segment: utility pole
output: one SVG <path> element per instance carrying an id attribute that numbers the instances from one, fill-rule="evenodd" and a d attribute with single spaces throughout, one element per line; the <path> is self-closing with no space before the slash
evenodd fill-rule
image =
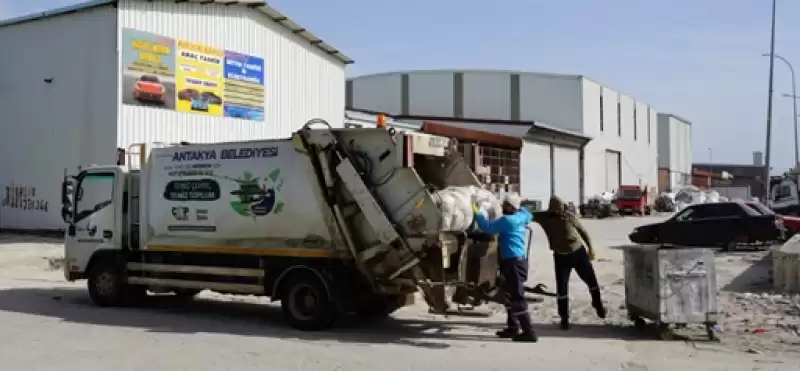
<path id="1" fill-rule="evenodd" d="M 766 133 L 766 137 L 765 166 L 763 183 L 765 192 L 764 196 L 766 202 L 769 198 L 769 194 L 771 158 L 770 152 L 771 150 L 772 112 L 773 81 L 774 75 L 775 43 L 776 13 L 777 0 L 772 1 L 771 25 L 770 48 L 770 57 L 769 72 L 767 112 Z"/>
<path id="2" fill-rule="evenodd" d="M 799 97 L 795 94 L 796 89 L 793 84 L 793 92 L 791 95 L 787 94 L 782 95 L 793 99 L 794 125 L 794 141 L 795 159 L 794 168 L 800 167 L 800 150 L 798 142 L 798 123 L 797 104 L 797 100 Z"/>
<path id="3" fill-rule="evenodd" d="M 712 187 L 713 167 L 714 167 L 713 160 L 713 152 L 711 148 L 709 146 L 708 150 L 709 156 L 709 161 L 708 174 L 709 172 L 708 181 L 708 187 L 710 188 Z"/>
<path id="4" fill-rule="evenodd" d="M 792 64 L 785 58 L 780 55 L 775 54 L 774 58 L 781 60 L 789 69 L 791 74 L 792 82 L 792 94 L 783 94 L 784 97 L 791 98 L 793 99 L 794 129 L 794 133 L 795 167 L 800 166 L 800 149 L 798 143 L 798 120 L 797 105 L 796 76 L 795 71 Z M 763 56 L 768 57 L 771 55 L 769 54 L 763 54 Z"/>

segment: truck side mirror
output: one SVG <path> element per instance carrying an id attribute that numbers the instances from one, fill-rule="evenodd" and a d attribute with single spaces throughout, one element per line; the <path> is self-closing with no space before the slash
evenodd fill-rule
<path id="1" fill-rule="evenodd" d="M 74 183 L 70 178 L 65 177 L 62 183 L 61 195 L 62 207 L 61 213 L 62 219 L 66 224 L 71 224 L 73 220 L 74 210 L 74 206 L 72 200 L 72 196 L 74 193 Z"/>

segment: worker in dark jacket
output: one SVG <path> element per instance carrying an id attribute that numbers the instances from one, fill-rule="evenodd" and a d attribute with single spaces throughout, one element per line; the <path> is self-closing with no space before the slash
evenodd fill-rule
<path id="1" fill-rule="evenodd" d="M 520 207 L 521 201 L 518 195 L 510 194 L 505 197 L 502 207 L 503 216 L 495 220 L 488 220 L 479 210 L 477 206 L 473 204 L 473 209 L 478 227 L 487 234 L 498 234 L 500 262 L 500 270 L 503 281 L 503 287 L 508 299 L 506 304 L 507 314 L 507 327 L 496 334 L 502 338 L 510 338 L 514 341 L 529 342 L 536 342 L 537 338 L 532 325 L 524 290 L 524 285 L 527 280 L 528 268 L 526 241 L 526 231 L 532 220 L 531 214 L 525 209 Z"/>
<path id="2" fill-rule="evenodd" d="M 533 213 L 534 221 L 541 225 L 546 235 L 554 257 L 558 313 L 561 318 L 561 328 L 565 330 L 570 329 L 568 286 L 571 273 L 573 269 L 589 288 L 592 300 L 592 305 L 600 318 L 605 318 L 607 313 L 602 301 L 598 280 L 591 261 L 595 259 L 595 253 L 589 236 L 575 214 L 565 210 L 565 203 L 559 198 L 553 195 L 549 202 L 548 211 Z"/>

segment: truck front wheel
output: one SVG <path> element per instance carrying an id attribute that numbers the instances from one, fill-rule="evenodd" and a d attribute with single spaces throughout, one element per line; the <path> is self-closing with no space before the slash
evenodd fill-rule
<path id="1" fill-rule="evenodd" d="M 90 269 L 87 276 L 88 291 L 93 302 L 97 305 L 102 307 L 111 306 L 118 306 L 130 304 L 134 301 L 139 299 L 146 294 L 145 288 L 141 287 L 130 286 L 126 283 L 123 268 L 112 259 L 107 259 L 95 263 Z"/>
<path id="2" fill-rule="evenodd" d="M 316 331 L 328 328 L 332 325 L 336 317 L 337 309 L 321 278 L 310 272 L 297 272 L 288 277 L 282 291 L 281 304 L 283 313 L 293 328 L 309 331 Z"/>

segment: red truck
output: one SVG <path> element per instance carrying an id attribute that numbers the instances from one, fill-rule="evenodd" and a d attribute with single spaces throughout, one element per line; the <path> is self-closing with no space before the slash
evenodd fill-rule
<path id="1" fill-rule="evenodd" d="M 620 185 L 618 190 L 615 195 L 615 205 L 617 206 L 620 215 L 651 215 L 652 211 L 652 206 L 649 201 L 648 193 L 646 188 L 642 188 L 637 185 Z"/>

